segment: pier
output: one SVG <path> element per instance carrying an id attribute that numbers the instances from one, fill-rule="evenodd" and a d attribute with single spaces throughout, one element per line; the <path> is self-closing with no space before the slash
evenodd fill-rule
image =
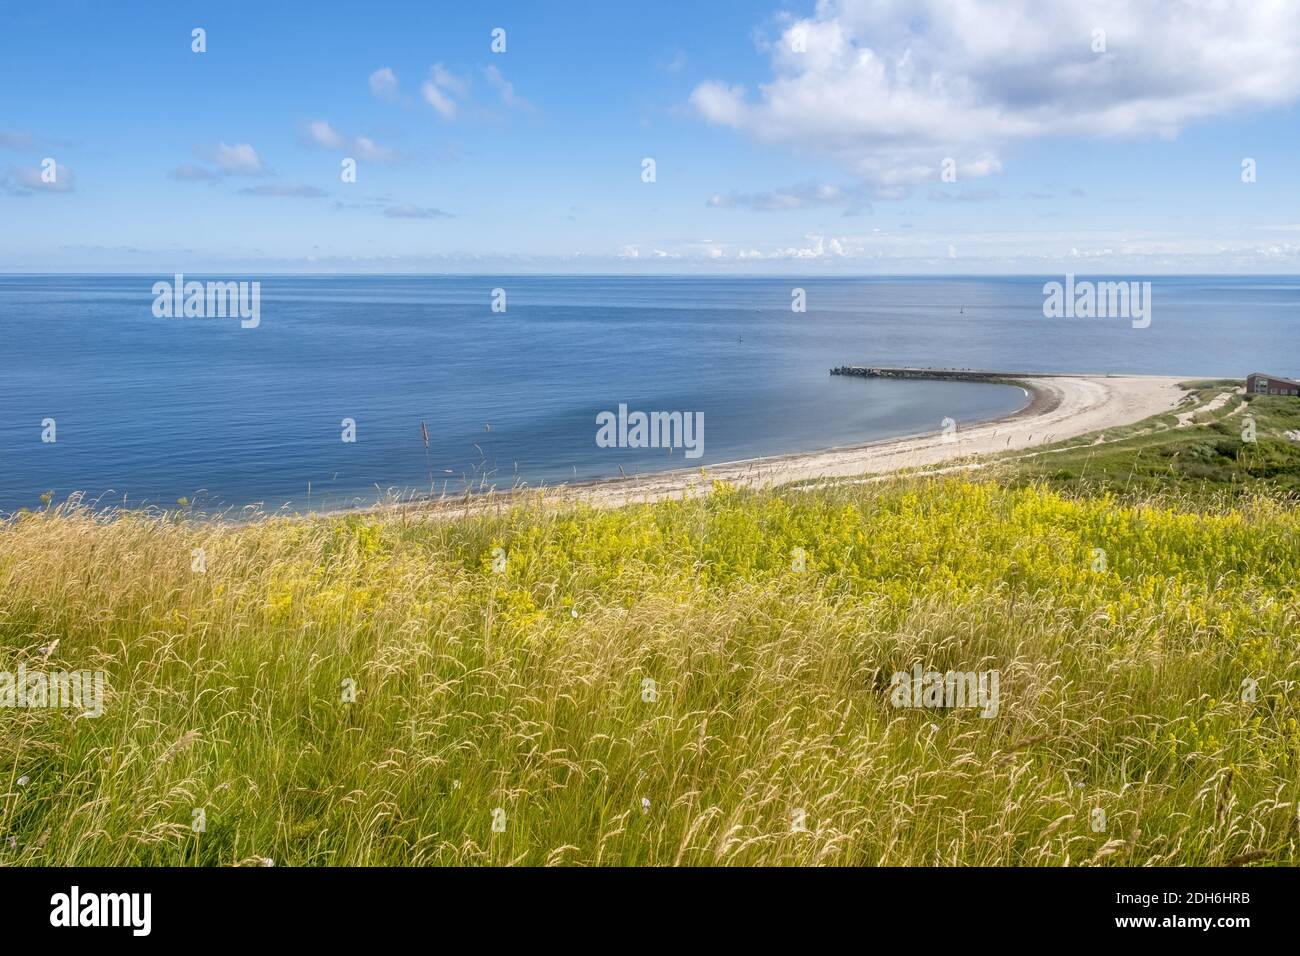
<path id="1" fill-rule="evenodd" d="M 855 366 L 842 366 L 830 369 L 830 374 L 873 378 L 970 381 L 1002 383 L 1013 382 L 1019 379 L 1048 377 L 1043 373 L 1007 372 L 963 369 Z"/>

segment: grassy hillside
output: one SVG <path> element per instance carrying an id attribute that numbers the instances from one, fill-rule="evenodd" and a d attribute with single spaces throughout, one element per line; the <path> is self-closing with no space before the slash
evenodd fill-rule
<path id="1" fill-rule="evenodd" d="M 47 709 L 0 711 L 0 863 L 41 864 L 614 864 L 1296 864 L 1299 837 L 1300 511 L 1274 498 L 1118 500 L 951 480 L 880 483 L 809 492 L 747 494 L 719 485 L 705 499 L 607 511 L 553 511 L 525 502 L 502 514 L 431 523 L 398 513 L 230 526 L 136 516 L 110 521 L 71 508 L 22 516 L 0 527 L 0 669 L 103 669 L 107 675 L 105 714 L 95 719 Z M 995 718 L 971 709 L 894 707 L 890 676 L 920 663 L 926 670 L 998 671 L 1000 702 Z"/>
<path id="2" fill-rule="evenodd" d="M 1240 396 L 1240 381 L 1192 382 L 1187 409 L 1202 408 L 1186 426 L 1179 426 L 1176 412 L 1127 427 L 1062 443 L 1041 454 L 1008 456 L 1010 480 L 1019 483 L 1046 482 L 1056 488 L 1123 491 L 1249 494 L 1268 493 L 1300 498 L 1300 397 Z M 1253 442 L 1247 432 L 1247 419 L 1254 419 Z"/>

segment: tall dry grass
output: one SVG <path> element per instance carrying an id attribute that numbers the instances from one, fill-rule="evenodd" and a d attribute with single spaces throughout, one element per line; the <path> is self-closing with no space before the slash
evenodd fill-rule
<path id="1" fill-rule="evenodd" d="M 1068 498 L 1042 490 L 947 481 L 866 485 L 807 493 L 742 493 L 721 485 L 706 498 L 604 512 L 521 501 L 504 513 L 428 522 L 411 511 L 235 524 L 168 517 L 98 514 L 73 506 L 17 517 L 0 527 L 0 669 L 104 670 L 105 714 L 94 719 L 56 710 L 0 710 L 0 862 L 11 864 L 798 864 L 1204 864 L 1297 862 L 1300 512 L 1267 499 L 1219 505 Z M 890 704 L 889 675 L 920 662 L 929 670 L 999 670 L 1001 707 L 993 720 L 973 710 L 897 709 Z"/>

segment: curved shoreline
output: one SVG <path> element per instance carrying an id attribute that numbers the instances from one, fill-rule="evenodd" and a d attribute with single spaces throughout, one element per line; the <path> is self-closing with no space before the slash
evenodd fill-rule
<path id="1" fill-rule="evenodd" d="M 376 505 L 358 510 L 402 509 L 448 516 L 490 506 L 498 507 L 519 494 L 533 494 L 555 503 L 583 502 L 600 508 L 704 494 L 712 480 L 719 480 L 750 488 L 767 488 L 811 480 L 861 477 L 941 464 L 961 459 L 1044 445 L 1101 430 L 1124 426 L 1174 409 L 1186 395 L 1178 385 L 1192 376 L 1005 374 L 1000 383 L 1017 385 L 1028 391 L 1031 400 L 1014 413 L 959 428 L 949 437 L 936 432 L 878 440 L 859 444 L 721 463 L 696 469 L 683 468 L 622 478 L 610 478 L 548 486 L 495 490 L 479 494 Z M 342 509 L 324 514 L 350 513 L 359 509 Z"/>

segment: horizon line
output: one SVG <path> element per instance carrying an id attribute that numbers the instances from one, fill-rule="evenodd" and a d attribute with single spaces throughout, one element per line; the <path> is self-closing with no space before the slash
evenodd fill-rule
<path id="1" fill-rule="evenodd" d="M 502 277 L 533 278 L 757 279 L 778 279 L 803 278 L 824 280 L 885 279 L 934 279 L 1053 278 L 1061 275 L 1138 276 L 1154 278 L 1255 278 L 1300 279 L 1300 273 L 1126 272 L 1112 270 L 1087 271 L 957 273 L 953 272 L 921 273 L 800 273 L 794 272 L 738 273 L 698 272 L 682 273 L 652 272 L 530 272 L 488 271 L 464 272 L 415 272 L 261 271 L 256 274 L 280 277 L 372 277 L 407 278 L 440 277 L 449 278 Z M 25 272 L 0 270 L 0 277 L 122 277 L 191 274 L 198 275 L 251 274 L 253 270 L 177 270 L 173 268 L 147 271 L 57 271 Z"/>

